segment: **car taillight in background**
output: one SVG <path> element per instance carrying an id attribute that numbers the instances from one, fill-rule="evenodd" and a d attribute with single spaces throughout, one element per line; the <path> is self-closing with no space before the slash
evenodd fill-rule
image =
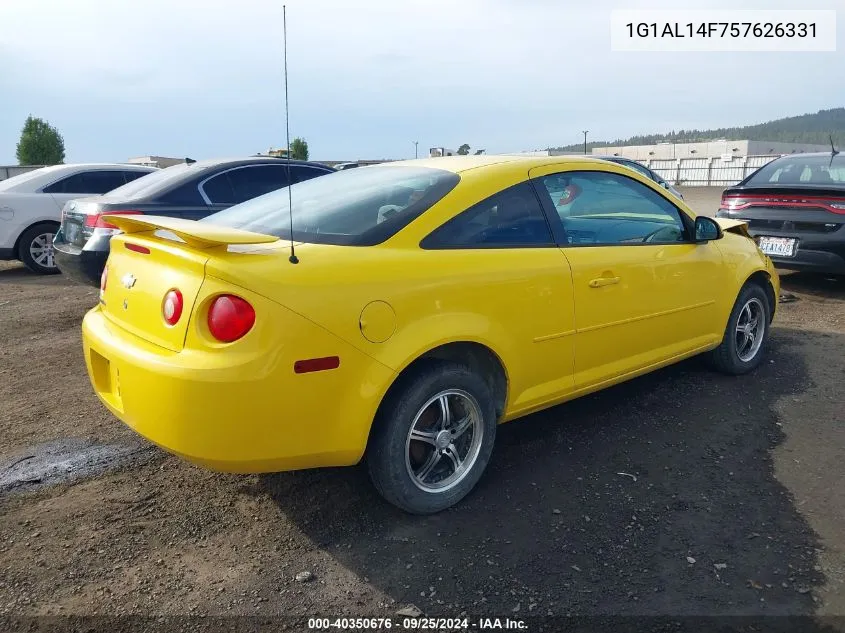
<path id="1" fill-rule="evenodd" d="M 239 339 L 249 332 L 255 321 L 255 310 L 246 300 L 234 295 L 220 295 L 214 299 L 209 309 L 207 321 L 209 331 L 214 338 L 222 342 L 232 342 Z"/>
<path id="2" fill-rule="evenodd" d="M 100 280 L 100 285 L 99 298 L 102 302 L 107 284 L 108 269 L 108 265 L 106 264 L 103 269 Z"/>
<path id="3" fill-rule="evenodd" d="M 775 194 L 757 195 L 743 195 L 723 195 L 720 204 L 720 210 L 729 211 L 737 211 L 752 207 L 777 207 L 800 208 L 821 208 L 837 214 L 845 214 L 845 199 L 819 196 L 807 196 L 790 194 L 780 195 Z"/>
<path id="4" fill-rule="evenodd" d="M 118 227 L 108 222 L 103 216 L 108 215 L 142 215 L 144 212 L 137 210 L 109 210 L 111 211 L 100 212 L 93 214 L 86 214 L 84 222 L 84 226 L 88 228 L 94 228 L 117 229 Z"/>
<path id="5" fill-rule="evenodd" d="M 162 311 L 163 317 L 166 323 L 171 326 L 175 325 L 180 319 L 183 309 L 183 297 L 181 292 L 177 289 L 171 289 L 165 295 L 162 306 Z"/>

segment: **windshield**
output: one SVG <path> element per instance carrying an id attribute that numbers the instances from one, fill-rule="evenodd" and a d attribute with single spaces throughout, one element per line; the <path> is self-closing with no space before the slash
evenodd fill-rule
<path id="1" fill-rule="evenodd" d="M 457 174 L 439 169 L 380 165 L 340 171 L 296 184 L 289 189 L 293 204 L 293 239 L 302 242 L 363 246 L 377 244 L 392 236 L 446 195 L 460 181 Z M 220 225 L 272 235 L 285 239 L 291 238 L 289 196 L 288 188 L 284 188 L 235 206 L 200 220 Z"/>
<path id="2" fill-rule="evenodd" d="M 160 191 L 165 187 L 175 183 L 185 177 L 187 173 L 198 173 L 200 168 L 192 169 L 190 165 L 181 163 L 167 168 L 152 172 L 105 194 L 106 198 L 119 198 L 123 199 L 144 197 L 148 194 Z"/>
<path id="3" fill-rule="evenodd" d="M 787 185 L 811 185 L 845 187 L 845 158 L 840 153 L 832 157 L 828 155 L 818 156 L 798 156 L 774 160 L 763 167 L 748 180 L 747 185 L 766 185 L 770 184 Z"/>

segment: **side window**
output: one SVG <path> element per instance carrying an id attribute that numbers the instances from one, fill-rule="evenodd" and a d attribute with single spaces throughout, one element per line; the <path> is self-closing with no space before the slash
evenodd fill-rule
<path id="1" fill-rule="evenodd" d="M 311 167 L 299 166 L 291 166 L 291 177 L 293 182 L 296 183 L 305 181 L 315 177 L 321 176 L 330 172 Z"/>
<path id="2" fill-rule="evenodd" d="M 574 245 L 600 245 L 684 242 L 688 239 L 688 230 L 677 207 L 664 197 L 645 185 L 625 176 L 605 172 L 596 171 L 592 172 L 564 172 L 539 178 L 563 225 L 565 242 Z"/>
<path id="3" fill-rule="evenodd" d="M 287 186 L 288 182 L 287 175 L 287 169 L 285 165 L 280 164 L 276 165 L 263 165 L 244 167 L 232 170 L 227 173 L 234 192 L 235 203 L 243 202 Z"/>
<path id="4" fill-rule="evenodd" d="M 84 193 L 104 194 L 125 184 L 124 176 L 122 171 L 92 171 L 81 174 L 84 189 Z"/>
<path id="5" fill-rule="evenodd" d="M 421 243 L 421 247 L 426 249 L 473 248 L 509 248 L 554 246 L 554 241 L 541 207 L 533 188 L 528 181 L 504 190 L 469 208 L 428 235 Z"/>
<path id="6" fill-rule="evenodd" d="M 54 193 L 58 194 L 67 193 L 89 193 L 84 190 L 84 185 L 81 172 L 62 179 L 42 189 L 44 193 Z"/>
<path id="7" fill-rule="evenodd" d="M 199 179 L 192 180 L 165 193 L 161 194 L 155 196 L 156 200 L 163 203 L 175 206 L 194 207 L 206 208 L 205 200 L 200 196 L 198 185 Z"/>
<path id="8" fill-rule="evenodd" d="M 648 169 L 638 163 L 634 162 L 630 163 L 626 162 L 621 164 L 635 170 L 644 176 L 650 179 L 654 179 L 652 175 Z"/>
<path id="9" fill-rule="evenodd" d="M 127 183 L 131 182 L 149 174 L 148 172 L 138 171 L 127 171 L 123 172 L 126 184 Z M 149 172 L 150 173 L 154 172 Z"/>
<path id="10" fill-rule="evenodd" d="M 212 204 L 235 204 L 235 196 L 229 176 L 229 172 L 225 172 L 212 177 L 203 184 L 202 188 L 206 196 Z"/>
<path id="11" fill-rule="evenodd" d="M 124 176 L 122 171 L 91 171 L 78 173 L 63 179 L 47 187 L 43 191 L 47 193 L 76 194 L 104 194 L 125 184 Z"/>

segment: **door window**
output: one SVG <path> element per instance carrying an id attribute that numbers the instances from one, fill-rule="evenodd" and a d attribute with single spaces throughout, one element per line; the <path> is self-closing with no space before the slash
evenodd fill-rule
<path id="1" fill-rule="evenodd" d="M 428 249 L 465 248 L 510 248 L 554 246 L 554 241 L 534 189 L 529 182 L 524 182 L 500 192 L 469 208 L 431 233 L 422 241 L 421 246 Z"/>
<path id="2" fill-rule="evenodd" d="M 619 174 L 597 171 L 585 172 L 564 172 L 539 178 L 542 184 L 541 191 L 549 195 L 548 200 L 559 216 L 562 225 L 565 244 L 570 245 L 623 245 L 685 242 L 689 240 L 689 227 L 678 208 L 657 192 L 631 178 Z"/>
<path id="3" fill-rule="evenodd" d="M 288 182 L 286 165 L 262 165 L 245 167 L 229 171 L 227 174 L 232 186 L 236 203 L 243 202 L 287 186 Z"/>
<path id="4" fill-rule="evenodd" d="M 125 184 L 125 180 L 122 171 L 91 171 L 89 172 L 82 172 L 69 176 L 50 185 L 44 189 L 44 193 L 59 194 L 104 194 Z"/>

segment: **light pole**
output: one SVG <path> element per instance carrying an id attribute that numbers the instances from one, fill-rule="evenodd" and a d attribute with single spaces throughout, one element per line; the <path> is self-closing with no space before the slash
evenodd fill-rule
<path id="1" fill-rule="evenodd" d="M 589 130 L 585 130 L 583 131 L 584 137 L 584 154 L 587 154 L 587 135 Z"/>
<path id="2" fill-rule="evenodd" d="M 415 159 L 418 158 L 418 141 L 413 141 L 413 143 L 415 146 Z"/>

